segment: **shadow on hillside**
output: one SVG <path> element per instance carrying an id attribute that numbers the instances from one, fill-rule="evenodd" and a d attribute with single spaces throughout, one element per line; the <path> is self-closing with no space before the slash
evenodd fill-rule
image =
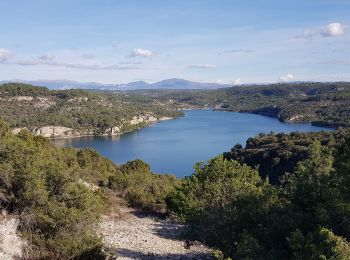
<path id="1" fill-rule="evenodd" d="M 139 218 L 145 218 L 150 217 L 159 219 L 163 220 L 167 218 L 165 217 L 168 216 L 164 213 L 153 211 L 152 211 L 135 210 L 130 213 Z"/>
<path id="2" fill-rule="evenodd" d="M 185 229 L 184 225 L 171 221 L 160 221 L 155 224 L 153 229 L 153 233 L 160 237 L 168 239 L 177 240 L 184 240 L 185 238 Z"/>
<path id="3" fill-rule="evenodd" d="M 153 218 L 155 221 L 153 230 L 153 233 L 160 237 L 168 239 L 177 240 L 184 240 L 185 238 L 185 226 L 177 222 L 169 220 L 166 220 L 166 215 L 165 215 L 161 213 L 153 212 L 137 211 L 133 211 L 132 213 L 135 217 L 142 218 Z"/>
<path id="4" fill-rule="evenodd" d="M 160 254 L 144 253 L 132 250 L 126 249 L 118 249 L 118 257 L 127 257 L 133 259 L 148 259 L 161 260 L 165 259 L 192 260 L 197 259 L 195 260 L 204 259 L 202 260 L 210 259 L 214 259 L 210 254 L 206 253 L 196 253 L 176 254 L 166 254 L 162 255 Z"/>

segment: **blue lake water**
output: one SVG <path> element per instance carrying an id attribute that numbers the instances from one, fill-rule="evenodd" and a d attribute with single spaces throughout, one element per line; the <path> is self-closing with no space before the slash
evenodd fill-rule
<path id="1" fill-rule="evenodd" d="M 287 133 L 295 131 L 305 132 L 327 130 L 331 130 L 328 128 L 313 126 L 308 123 L 281 123 L 278 119 L 252 114 L 205 110 L 194 110 L 186 112 L 184 117 L 173 120 L 163 121 L 140 130 L 117 137 L 88 137 L 53 140 L 57 146 L 90 147 L 94 148 L 102 155 L 117 163 L 123 163 L 129 160 L 137 159 L 141 159 L 150 164 L 153 171 L 157 173 L 169 173 L 174 174 L 179 177 L 187 176 L 192 174 L 193 164 L 198 161 L 205 161 L 226 151 L 229 151 L 236 143 L 240 143 L 244 146 L 247 138 L 252 137 L 260 133 L 268 133 L 273 130 L 276 133 L 282 132 Z"/>

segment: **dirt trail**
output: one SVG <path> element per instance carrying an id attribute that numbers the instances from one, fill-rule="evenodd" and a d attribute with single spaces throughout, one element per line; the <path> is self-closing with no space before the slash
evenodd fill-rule
<path id="1" fill-rule="evenodd" d="M 157 217 L 146 215 L 140 212 L 129 209 L 123 209 L 123 217 L 119 218 L 104 216 L 99 228 L 99 232 L 104 238 L 104 244 L 112 251 L 117 253 L 119 259 L 154 259 L 158 260 L 163 259 L 212 259 L 210 249 L 198 243 L 195 243 L 189 246 L 181 237 L 185 226 L 173 221 L 164 220 Z"/>

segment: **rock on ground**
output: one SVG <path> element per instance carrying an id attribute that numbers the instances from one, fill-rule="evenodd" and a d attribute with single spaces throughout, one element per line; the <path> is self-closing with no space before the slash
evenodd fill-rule
<path id="1" fill-rule="evenodd" d="M 130 259 L 154 259 L 158 260 L 165 259 L 212 259 L 212 251 L 208 248 L 199 243 L 192 243 L 190 244 L 183 239 L 181 237 L 185 227 L 177 222 L 171 221 L 149 216 L 135 210 L 125 209 L 123 213 L 124 217 L 114 218 L 110 216 L 103 216 L 103 219 L 98 228 L 99 232 L 103 237 L 105 247 L 118 255 L 117 259 L 129 260 Z"/>
<path id="2" fill-rule="evenodd" d="M 17 233 L 18 219 L 14 218 L 2 218 L 0 221 L 0 259 L 4 260 L 8 260 L 17 259 L 23 256 L 22 250 L 25 245 L 25 243 L 22 239 Z"/>

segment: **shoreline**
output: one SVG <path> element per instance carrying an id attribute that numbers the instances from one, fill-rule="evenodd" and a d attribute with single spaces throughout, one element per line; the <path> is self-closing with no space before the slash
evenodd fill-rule
<path id="1" fill-rule="evenodd" d="M 175 118 L 169 117 L 162 117 L 157 120 L 157 121 L 146 123 L 145 125 L 141 126 L 138 127 L 138 128 L 123 132 L 119 132 L 115 134 L 85 134 L 75 135 L 67 136 L 69 135 L 64 136 L 46 137 L 47 138 L 50 140 L 55 140 L 72 139 L 90 137 L 109 137 L 113 138 L 114 137 L 118 137 L 123 135 L 129 133 L 140 130 L 153 124 L 155 124 L 166 121 L 177 119 L 179 117 L 173 117 Z M 35 136 L 44 136 L 39 134 Z M 73 128 L 73 131 L 77 131 L 79 130 L 74 130 Z M 60 126 L 56 126 L 54 127 L 58 127 Z"/>
<path id="2" fill-rule="evenodd" d="M 198 110 L 211 110 L 217 112 L 230 112 L 246 114 L 254 114 L 266 117 L 274 118 L 278 120 L 283 123 L 288 124 L 308 123 L 314 126 L 325 127 L 334 130 L 338 129 L 341 127 L 347 128 L 347 126 L 336 126 L 320 121 L 295 121 L 281 120 L 278 116 L 269 114 L 270 115 L 266 115 L 261 113 L 242 111 L 234 111 L 226 109 L 221 108 L 209 107 L 204 107 L 200 108 L 186 108 L 179 110 L 184 112 Z M 129 130 L 131 131 L 120 132 L 116 134 L 85 134 L 77 135 L 65 136 L 45 137 L 51 140 L 70 139 L 90 137 L 118 137 L 123 135 L 129 133 L 140 130 L 151 125 L 170 120 L 173 120 L 181 117 L 175 117 L 174 118 L 168 117 L 160 117 L 157 121 L 148 123 L 135 129 Z M 36 136 L 44 136 L 40 134 Z M 59 127 L 58 125 L 54 127 Z M 13 130 L 16 128 L 12 129 Z"/>

